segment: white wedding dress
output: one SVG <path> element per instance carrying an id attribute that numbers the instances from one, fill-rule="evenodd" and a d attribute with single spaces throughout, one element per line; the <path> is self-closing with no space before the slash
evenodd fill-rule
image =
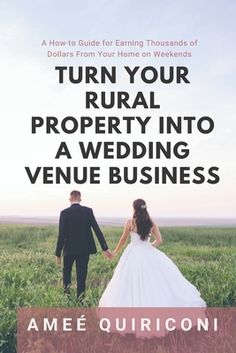
<path id="1" fill-rule="evenodd" d="M 201 297 L 199 291 L 185 278 L 171 259 L 161 251 L 152 246 L 149 239 L 143 241 L 137 233 L 133 231 L 131 233 L 131 241 L 124 251 L 120 259 L 112 277 L 99 302 L 99 307 L 206 307 L 206 303 Z"/>

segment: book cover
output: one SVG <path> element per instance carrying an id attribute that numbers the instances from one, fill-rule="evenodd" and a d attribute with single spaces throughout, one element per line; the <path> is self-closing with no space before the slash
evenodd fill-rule
<path id="1" fill-rule="evenodd" d="M 120 352 L 233 352 L 236 347 L 234 329 L 235 323 L 236 285 L 235 281 L 236 261 L 235 127 L 235 89 L 234 2 L 156 1 L 58 1 L 4 1 L 0 1 L 1 32 L 1 109 L 0 142 L 1 147 L 0 258 L 0 352 L 5 353 L 45 352 L 80 353 L 99 351 Z"/>

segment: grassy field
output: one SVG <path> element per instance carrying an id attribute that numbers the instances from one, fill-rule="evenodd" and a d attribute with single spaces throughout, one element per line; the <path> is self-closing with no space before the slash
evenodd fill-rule
<path id="1" fill-rule="evenodd" d="M 77 305 L 75 298 L 76 289 L 74 285 L 72 299 L 67 299 L 62 292 L 62 269 L 55 264 L 54 253 L 57 235 L 57 227 L 51 226 L 0 225 L 0 267 L 1 271 L 0 280 L 0 353 L 15 353 L 16 309 L 23 306 L 52 307 L 73 307 Z M 236 267 L 236 228 L 223 228 L 183 227 L 169 228 L 161 228 L 164 241 L 160 249 L 173 259 L 185 276 L 189 280 L 199 289 L 208 306 L 236 306 L 236 285 L 235 281 Z M 103 291 L 112 274 L 118 259 L 107 261 L 100 252 L 96 255 L 91 256 L 87 283 L 86 306 L 96 306 Z M 121 233 L 121 229 L 105 227 L 104 231 L 109 247 L 113 249 Z M 75 279 L 75 271 L 72 278 Z"/>

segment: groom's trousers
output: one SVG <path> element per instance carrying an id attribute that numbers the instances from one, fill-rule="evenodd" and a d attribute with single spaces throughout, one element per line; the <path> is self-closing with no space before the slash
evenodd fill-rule
<path id="1" fill-rule="evenodd" d="M 69 294 L 71 282 L 71 276 L 72 268 L 74 261 L 76 264 L 77 288 L 77 298 L 79 299 L 83 299 L 84 297 L 86 286 L 87 270 L 89 259 L 89 254 L 81 254 L 77 255 L 71 254 L 69 254 L 64 256 L 63 278 L 64 292 Z"/>

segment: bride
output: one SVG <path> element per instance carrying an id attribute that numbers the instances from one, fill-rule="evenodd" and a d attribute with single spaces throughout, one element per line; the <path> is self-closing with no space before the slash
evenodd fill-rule
<path id="1" fill-rule="evenodd" d="M 112 277 L 100 299 L 99 307 L 205 307 L 206 303 L 201 297 L 199 291 L 182 274 L 170 258 L 161 251 L 154 247 L 162 244 L 162 236 L 157 226 L 152 220 L 149 215 L 145 201 L 141 199 L 138 199 L 133 202 L 133 219 L 128 220 L 126 224 L 122 235 L 112 255 L 116 256 L 124 245 L 130 235 L 131 241 L 124 251 L 120 259 Z M 155 237 L 154 241 L 150 242 L 151 234 Z"/>

